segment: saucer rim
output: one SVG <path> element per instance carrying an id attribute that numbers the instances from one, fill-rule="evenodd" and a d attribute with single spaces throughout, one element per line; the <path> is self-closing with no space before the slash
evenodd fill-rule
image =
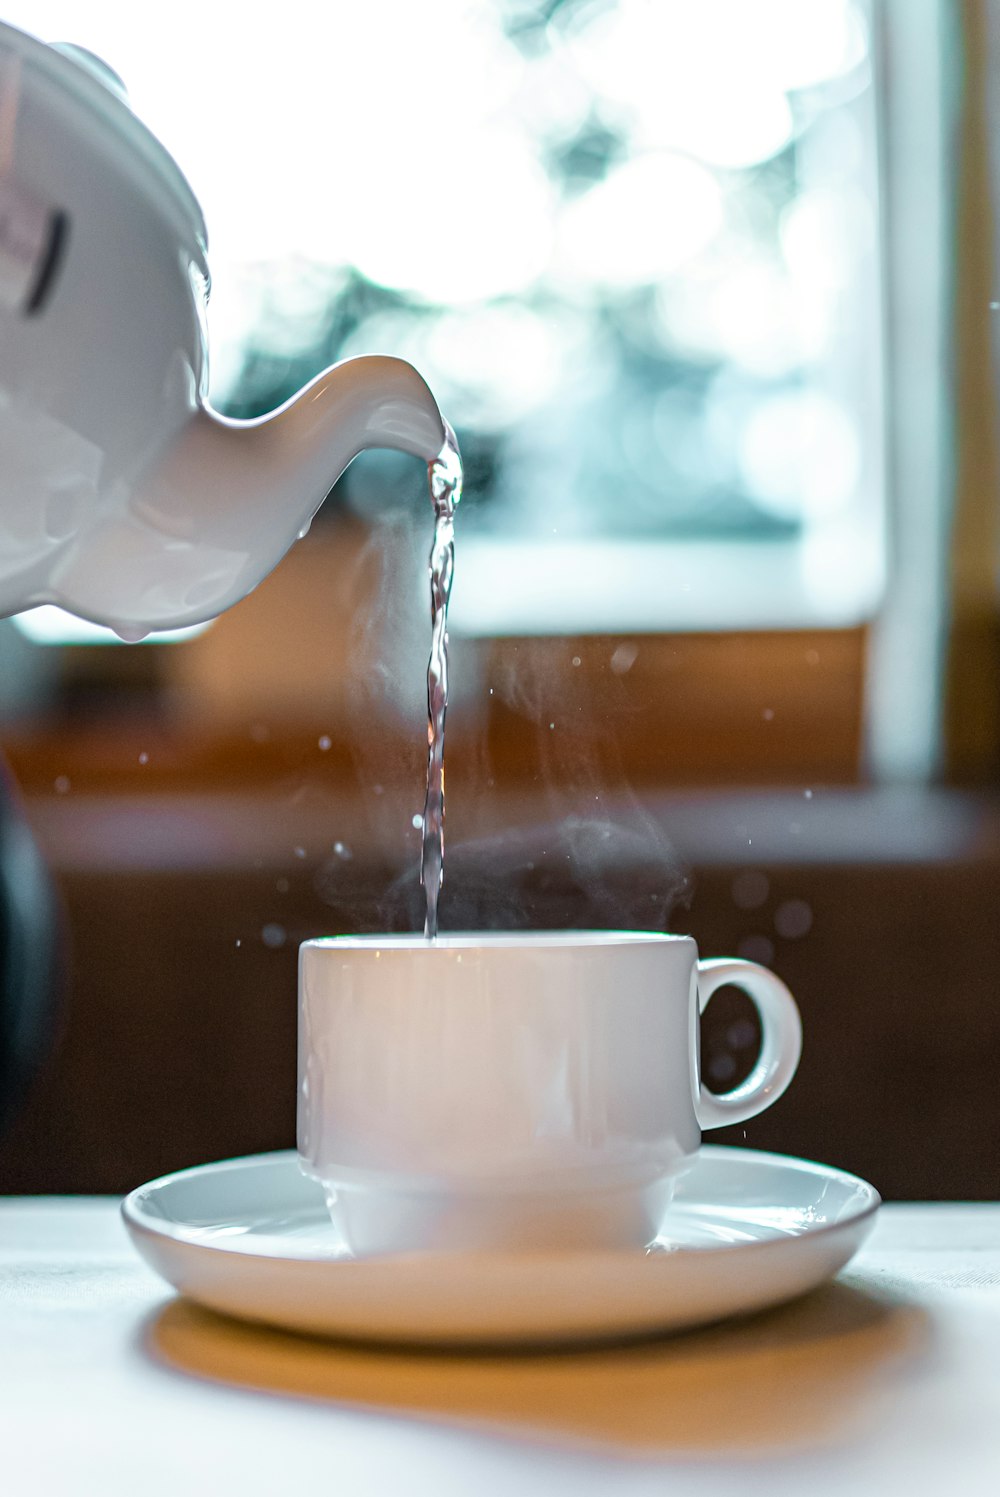
<path id="1" fill-rule="evenodd" d="M 184 1247 L 208 1250 L 216 1254 L 301 1263 L 327 1263 L 334 1265 L 410 1260 L 416 1255 L 403 1251 L 374 1255 L 327 1256 L 315 1254 L 292 1254 L 254 1243 L 226 1238 L 192 1237 L 190 1225 L 145 1212 L 145 1202 L 150 1196 L 188 1178 L 209 1176 L 229 1171 L 285 1163 L 297 1167 L 298 1155 L 295 1149 L 281 1149 L 216 1160 L 170 1172 L 146 1182 L 124 1195 L 119 1207 L 128 1231 L 169 1239 Z M 807 1225 L 802 1231 L 749 1242 L 727 1242 L 706 1247 L 681 1244 L 677 1251 L 684 1254 L 732 1255 L 786 1248 L 790 1240 L 805 1238 L 812 1242 L 848 1229 L 857 1230 L 866 1221 L 865 1236 L 871 1229 L 871 1223 L 884 1201 L 874 1185 L 850 1171 L 797 1156 L 731 1145 L 705 1144 L 689 1174 L 695 1174 L 702 1159 L 720 1162 L 753 1162 L 760 1165 L 794 1170 L 828 1179 L 832 1177 L 858 1196 L 857 1208 L 848 1207 L 844 1215 L 820 1225 Z M 639 1254 L 639 1249 L 604 1249 L 586 1250 L 590 1256 L 617 1258 Z M 524 1261 L 537 1257 L 551 1261 L 552 1252 L 519 1251 L 516 1256 Z M 510 1253 L 501 1249 L 480 1256 L 509 1257 Z M 456 1256 L 441 1252 L 433 1257 Z"/>

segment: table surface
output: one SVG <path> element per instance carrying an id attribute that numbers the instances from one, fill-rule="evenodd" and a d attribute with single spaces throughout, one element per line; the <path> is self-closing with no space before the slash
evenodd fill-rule
<path id="1" fill-rule="evenodd" d="M 686 1494 L 912 1494 L 957 1490 L 967 1497 L 1000 1491 L 1000 1205 L 896 1205 L 883 1208 L 869 1244 L 837 1281 L 791 1305 L 748 1320 L 644 1343 L 560 1354 L 472 1355 L 376 1349 L 320 1342 L 228 1322 L 176 1297 L 135 1255 L 109 1199 L 0 1200 L 0 1486 L 6 1497 L 46 1494 L 242 1494 L 335 1491 L 348 1497 L 451 1497 Z"/>

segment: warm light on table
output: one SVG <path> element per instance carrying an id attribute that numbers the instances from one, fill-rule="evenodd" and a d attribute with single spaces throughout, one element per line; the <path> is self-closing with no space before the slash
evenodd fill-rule
<path id="1" fill-rule="evenodd" d="M 223 1320 L 171 1295 L 130 1249 L 112 1200 L 44 1198 L 0 1203 L 0 1429 L 3 1433 L 4 1492 L 20 1493 L 260 1493 L 336 1490 L 354 1497 L 531 1494 L 757 1494 L 919 1493 L 947 1489 L 986 1493 L 1000 1466 L 1000 1205 L 887 1206 L 868 1245 L 838 1281 L 791 1305 L 745 1321 L 669 1338 L 581 1352 L 484 1356 L 368 1347 L 311 1340 Z"/>

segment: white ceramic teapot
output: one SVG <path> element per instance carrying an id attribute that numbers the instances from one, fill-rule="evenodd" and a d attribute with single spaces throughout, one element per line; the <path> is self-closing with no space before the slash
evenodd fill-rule
<path id="1" fill-rule="evenodd" d="M 130 637 L 212 618 L 248 593 L 278 562 L 305 527 L 346 465 L 365 447 L 392 447 L 433 462 L 450 436 L 427 385 L 410 365 L 388 356 L 351 359 L 320 376 L 287 405 L 260 421 L 233 422 L 208 407 L 204 313 L 208 290 L 205 226 L 197 202 L 173 159 L 129 109 L 120 80 L 98 60 L 75 48 L 54 48 L 0 23 L 0 615 L 51 602 Z"/>

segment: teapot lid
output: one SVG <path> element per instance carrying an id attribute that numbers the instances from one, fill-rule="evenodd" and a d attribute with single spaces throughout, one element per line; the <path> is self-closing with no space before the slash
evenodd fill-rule
<path id="1" fill-rule="evenodd" d="M 207 248 L 207 232 L 201 209 L 193 191 L 178 165 L 160 141 L 132 110 L 122 81 L 112 68 L 86 49 L 72 44 L 49 44 L 0 20 L 0 72 L 5 54 L 14 54 L 40 73 L 61 91 L 78 101 L 107 126 L 112 141 L 137 154 L 154 175 L 154 180 L 163 187 L 173 210 L 179 210 L 184 226 L 195 234 L 203 253 Z"/>

